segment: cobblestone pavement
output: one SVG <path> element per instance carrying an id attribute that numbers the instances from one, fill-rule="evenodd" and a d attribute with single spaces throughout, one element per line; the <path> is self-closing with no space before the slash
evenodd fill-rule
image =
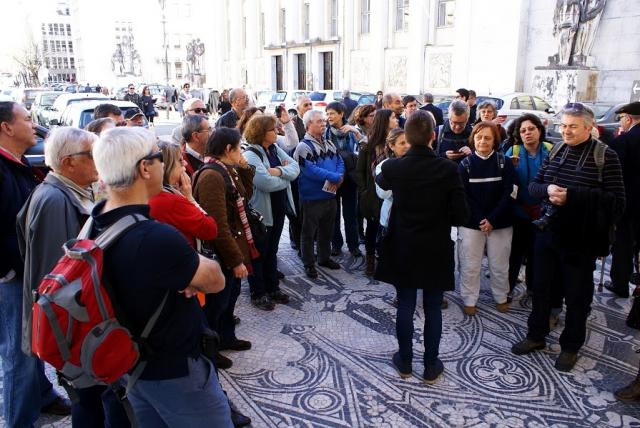
<path id="1" fill-rule="evenodd" d="M 319 280 L 311 281 L 305 277 L 300 261 L 283 236 L 280 253 L 280 269 L 287 275 L 281 288 L 292 296 L 292 302 L 286 306 L 279 305 L 274 312 L 264 312 L 250 306 L 248 290 L 244 285 L 236 310 L 242 321 L 237 329 L 238 337 L 253 341 L 251 351 L 226 353 L 235 361 L 232 369 L 221 372 L 221 382 L 233 401 L 252 418 L 254 427 L 401 427 L 498 426 L 511 427 L 640 426 L 640 403 L 623 404 L 616 401 L 611 392 L 631 381 L 637 372 L 638 358 L 633 349 L 640 347 L 639 333 L 624 324 L 631 300 L 613 298 L 609 292 L 596 292 L 592 312 L 588 321 L 588 337 L 577 365 L 571 373 L 560 373 L 552 367 L 559 351 L 558 338 L 564 321 L 551 333 L 547 350 L 516 358 L 510 352 L 511 343 L 524 337 L 530 304 L 520 286 L 508 314 L 497 313 L 485 277 L 477 317 L 467 317 L 462 312 L 462 301 L 456 292 L 447 293 L 449 308 L 445 310 L 441 354 L 446 369 L 444 377 L 431 387 L 421 382 L 422 318 L 420 303 L 416 316 L 416 340 L 413 378 L 401 380 L 391 364 L 391 356 L 396 349 L 392 287 L 364 278 L 362 258 L 353 259 L 346 252 L 339 258 L 344 270 L 330 271 L 321 268 Z M 54 419 L 42 417 L 38 426 L 69 427 L 70 418 Z"/>

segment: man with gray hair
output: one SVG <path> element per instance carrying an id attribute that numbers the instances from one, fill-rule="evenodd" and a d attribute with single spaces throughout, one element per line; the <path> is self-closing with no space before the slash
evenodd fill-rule
<path id="1" fill-rule="evenodd" d="M 216 128 L 223 127 L 236 128 L 237 123 L 243 112 L 247 107 L 249 103 L 249 97 L 244 89 L 240 88 L 235 88 L 230 91 L 229 98 L 232 108 L 218 119 L 215 126 Z"/>
<path id="2" fill-rule="evenodd" d="M 577 361 L 579 351 L 585 342 L 587 317 L 590 312 L 594 289 L 593 279 L 596 257 L 608 255 L 609 249 L 609 236 L 612 226 L 623 214 L 625 207 L 625 194 L 620 163 L 615 152 L 590 134 L 593 123 L 592 115 L 581 103 L 568 103 L 562 111 L 560 127 L 563 140 L 551 150 L 529 187 L 530 195 L 544 200 L 541 219 L 535 223 L 538 228 L 534 250 L 533 300 L 532 309 L 528 322 L 528 332 L 525 339 L 513 345 L 512 351 L 516 356 L 546 348 L 545 339 L 549 332 L 553 287 L 560 278 L 567 308 L 565 326 L 559 340 L 562 350 L 555 363 L 556 370 L 570 372 Z"/>
<path id="3" fill-rule="evenodd" d="M 342 98 L 341 102 L 344 104 L 345 108 L 344 116 L 345 120 L 349 119 L 353 111 L 357 106 L 358 102 L 352 99 L 351 98 L 351 94 L 349 89 L 346 89 L 342 91 Z"/>
<path id="4" fill-rule="evenodd" d="M 454 100 L 450 105 L 448 111 L 448 121 L 442 125 L 438 127 L 437 135 L 436 152 L 438 156 L 445 157 L 458 163 L 467 156 L 471 154 L 468 142 L 472 130 L 472 126 L 469 122 L 469 107 L 465 101 L 459 100 Z"/>
<path id="5" fill-rule="evenodd" d="M 301 236 L 301 253 L 306 275 L 313 279 L 319 277 L 315 266 L 314 243 L 317 235 L 318 249 L 318 264 L 329 269 L 340 269 L 340 265 L 330 258 L 330 250 L 337 208 L 336 201 L 337 188 L 343 183 L 345 170 L 344 163 L 335 145 L 330 141 L 323 138 L 326 125 L 322 112 L 310 110 L 305 113 L 303 120 L 307 132 L 304 138 L 298 145 L 293 156 L 300 166 L 299 185 L 300 203 L 303 214 L 303 220 Z"/>
<path id="6" fill-rule="evenodd" d="M 189 116 L 198 115 L 207 117 L 208 112 L 205 105 L 203 101 L 198 98 L 193 97 L 189 99 L 184 102 L 182 106 L 184 115 L 183 119 Z M 172 132 L 172 141 L 177 144 L 183 144 L 182 125 L 178 125 Z"/>
<path id="7" fill-rule="evenodd" d="M 406 121 L 406 118 L 402 117 L 404 110 L 404 105 L 402 99 L 398 93 L 390 92 L 384 94 L 382 101 L 383 105 L 383 108 L 392 110 L 395 114 L 398 119 L 398 124 L 400 128 L 404 128 L 404 125 Z"/>
<path id="8" fill-rule="evenodd" d="M 434 100 L 434 96 L 430 93 L 424 93 L 423 98 L 425 103 L 426 104 L 419 109 L 427 111 L 431 113 L 435 119 L 436 127 L 442 126 L 444 122 L 443 117 L 443 113 L 441 109 L 433 105 Z"/>
<path id="9" fill-rule="evenodd" d="M 154 356 L 146 360 L 144 369 L 128 396 L 141 427 L 169 426 L 203 426 L 232 427 L 229 404 L 219 383 L 209 347 L 202 348 L 206 338 L 204 314 L 195 296 L 196 292 L 213 293 L 221 291 L 225 287 L 224 277 L 217 262 L 199 255 L 179 231 L 169 225 L 149 220 L 149 199 L 162 191 L 164 164 L 154 134 L 143 128 L 114 128 L 104 132 L 93 148 L 95 163 L 101 178 L 108 186 L 108 199 L 97 204 L 91 214 L 93 223 L 90 235 L 92 239 L 125 217 L 135 221 L 104 253 L 104 272 L 108 272 L 112 290 L 133 337 L 139 337 L 148 321 L 162 303 L 165 307 L 145 341 Z"/>
<path id="10" fill-rule="evenodd" d="M 205 116 L 197 115 L 185 115 L 181 129 L 182 133 L 182 141 L 185 143 L 182 151 L 187 172 L 191 177 L 204 163 L 204 155 L 207 142 L 213 130 L 208 120 Z"/>
<path id="11" fill-rule="evenodd" d="M 94 204 L 94 198 L 91 185 L 99 179 L 92 155 L 92 147 L 98 138 L 95 134 L 72 127 L 60 127 L 53 130 L 49 135 L 44 146 L 45 162 L 52 170 L 43 181 L 32 193 L 17 216 L 18 242 L 24 261 L 22 340 L 22 351 L 31 355 L 31 345 L 33 294 L 46 274 L 50 272 L 63 255 L 62 245 L 69 240 L 76 237 L 89 216 Z M 110 426 L 129 426 L 126 413 L 111 388 L 103 385 L 75 390 L 78 400 L 72 404 L 72 424 L 79 426 L 104 426 L 105 422 Z"/>

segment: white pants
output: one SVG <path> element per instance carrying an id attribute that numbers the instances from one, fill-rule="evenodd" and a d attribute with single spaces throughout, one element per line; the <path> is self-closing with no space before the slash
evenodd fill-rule
<path id="1" fill-rule="evenodd" d="M 508 279 L 509 261 L 513 229 L 511 227 L 494 230 L 488 235 L 478 230 L 462 227 L 458 227 L 458 249 L 461 291 L 461 295 L 465 306 L 475 306 L 479 297 L 482 261 L 486 245 L 491 281 L 491 290 L 496 303 L 506 303 L 509 287 Z"/>

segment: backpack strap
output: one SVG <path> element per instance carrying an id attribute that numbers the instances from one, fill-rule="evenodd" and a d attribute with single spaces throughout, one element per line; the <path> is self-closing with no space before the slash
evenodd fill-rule
<path id="1" fill-rule="evenodd" d="M 264 162 L 264 157 L 260 150 L 256 147 L 252 145 L 249 145 L 245 150 L 245 151 L 249 151 L 257 155 L 261 161 L 262 162 Z"/>
<path id="2" fill-rule="evenodd" d="M 561 143 L 556 143 L 550 151 L 548 155 L 548 156 L 550 163 L 553 159 L 560 151 L 566 144 L 563 142 L 559 142 Z"/>
<path id="3" fill-rule="evenodd" d="M 504 153 L 498 151 L 497 154 L 497 158 L 500 169 L 501 170 L 503 170 L 505 166 L 505 157 Z"/>
<path id="4" fill-rule="evenodd" d="M 598 172 L 598 182 L 601 183 L 603 182 L 603 172 L 605 161 L 605 154 L 607 145 L 599 140 L 594 139 L 595 144 L 593 150 L 594 159 Z"/>
<path id="5" fill-rule="evenodd" d="M 461 163 L 464 167 L 466 170 L 468 175 L 470 176 L 470 164 L 469 157 L 465 157 L 461 162 Z"/>
<path id="6" fill-rule="evenodd" d="M 444 125 L 439 125 L 437 129 L 438 129 L 437 138 L 436 151 L 435 149 L 436 154 L 439 154 L 440 145 L 441 145 L 443 138 L 443 131 Z"/>

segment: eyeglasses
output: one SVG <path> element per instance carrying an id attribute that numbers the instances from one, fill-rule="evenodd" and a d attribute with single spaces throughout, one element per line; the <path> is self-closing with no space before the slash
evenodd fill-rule
<path id="1" fill-rule="evenodd" d="M 78 152 L 69 154 L 64 157 L 79 156 L 86 156 L 90 159 L 93 159 L 93 156 L 92 151 L 81 151 L 83 152 Z"/>
<path id="2" fill-rule="evenodd" d="M 213 128 L 209 127 L 204 129 L 203 129 L 197 132 L 203 133 L 201 132 L 211 133 L 213 130 Z"/>
<path id="3" fill-rule="evenodd" d="M 128 90 L 133 90 L 136 88 L 132 87 L 129 87 Z"/>
<path id="4" fill-rule="evenodd" d="M 209 111 L 205 108 L 194 108 L 187 111 L 192 111 L 198 114 L 207 114 L 208 112 Z"/>
<path id="5" fill-rule="evenodd" d="M 137 163 L 139 163 L 143 161 L 152 161 L 157 158 L 162 164 L 163 160 L 163 155 L 162 151 L 158 150 L 157 152 L 153 152 L 146 156 L 140 159 L 139 159 Z"/>
<path id="6" fill-rule="evenodd" d="M 615 120 L 616 121 L 621 121 L 621 120 L 629 117 L 628 115 L 624 114 L 618 114 L 620 115 L 616 115 Z"/>
<path id="7" fill-rule="evenodd" d="M 449 120 L 451 126 L 462 127 L 466 126 L 467 122 L 468 121 L 455 121 Z"/>
<path id="8" fill-rule="evenodd" d="M 534 131 L 538 128 L 534 126 L 531 127 L 523 128 L 520 129 L 520 134 L 525 134 L 527 132 L 536 132 Z"/>

